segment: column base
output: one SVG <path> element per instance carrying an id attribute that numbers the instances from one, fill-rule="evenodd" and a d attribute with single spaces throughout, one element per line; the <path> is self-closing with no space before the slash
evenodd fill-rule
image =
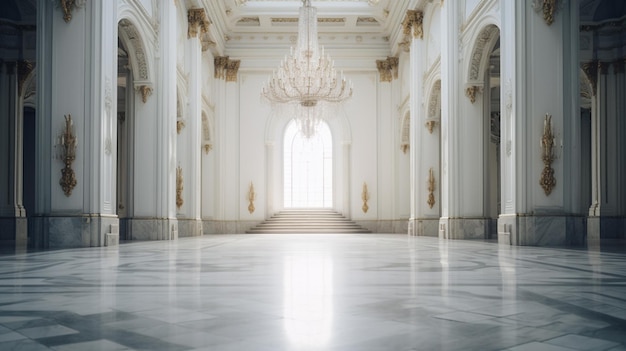
<path id="1" fill-rule="evenodd" d="M 11 217 L 7 218 L 0 218 L 0 247 L 6 248 L 25 249 L 28 245 L 28 221 L 26 217 Z"/>
<path id="2" fill-rule="evenodd" d="M 526 246 L 572 246 L 583 245 L 585 242 L 587 229 L 585 225 L 585 217 L 579 216 L 554 216 L 510 215 L 501 215 L 498 220 L 498 242 L 503 245 Z"/>
<path id="3" fill-rule="evenodd" d="M 32 217 L 31 222 L 32 238 L 33 246 L 37 248 L 70 248 L 83 247 L 116 246 L 119 242 L 119 219 L 115 216 L 87 215 L 82 216 L 54 217 Z"/>
<path id="4" fill-rule="evenodd" d="M 489 232 L 488 231 L 490 218 L 450 218 L 442 217 L 439 221 L 438 236 L 440 239 L 465 240 L 484 240 L 488 239 Z"/>
<path id="5" fill-rule="evenodd" d="M 588 240 L 613 239 L 626 239 L 626 217 L 613 217 L 593 216 L 587 217 L 587 236 Z"/>
<path id="6" fill-rule="evenodd" d="M 178 221 L 176 219 L 160 218 L 128 218 L 126 221 L 127 238 L 130 240 L 136 240 L 140 241 L 149 240 L 174 240 L 178 239 L 179 235 Z"/>
<path id="7" fill-rule="evenodd" d="M 203 235 L 203 221 L 196 219 L 177 219 L 178 225 L 179 237 L 195 237 Z"/>
<path id="8" fill-rule="evenodd" d="M 439 226 L 440 218 L 421 218 L 419 219 L 409 219 L 409 223 L 408 234 L 416 236 L 439 237 Z"/>

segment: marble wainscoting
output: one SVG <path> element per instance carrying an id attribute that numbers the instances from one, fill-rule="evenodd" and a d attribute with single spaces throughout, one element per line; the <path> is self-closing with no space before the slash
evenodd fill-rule
<path id="1" fill-rule="evenodd" d="M 408 235 L 434 237 L 438 237 L 439 225 L 439 218 L 424 218 L 420 219 L 413 219 L 409 220 L 411 224 L 408 227 Z"/>
<path id="2" fill-rule="evenodd" d="M 233 221 L 211 220 L 202 220 L 203 232 L 205 234 L 240 234 L 245 233 L 249 229 L 261 223 L 261 221 Z"/>
<path id="3" fill-rule="evenodd" d="M 509 215 L 501 215 L 498 221 L 498 242 L 505 245 L 528 246 L 576 246 L 585 244 L 587 227 L 585 221 L 586 217 L 562 216 L 531 216 Z"/>
<path id="4" fill-rule="evenodd" d="M 374 233 L 403 233 L 401 234 L 407 233 L 408 229 L 408 220 L 404 219 L 405 220 L 353 220 L 358 225 L 369 230 Z"/>
<path id="5" fill-rule="evenodd" d="M 0 247 L 26 248 L 28 242 L 28 221 L 26 217 L 12 217 L 10 218 L 0 218 Z"/>
<path id="6" fill-rule="evenodd" d="M 176 219 L 139 218 L 128 219 L 127 227 L 129 231 L 128 236 L 130 240 L 177 240 L 179 235 L 178 222 Z"/>
<path id="7" fill-rule="evenodd" d="M 459 239 L 464 240 L 484 240 L 488 238 L 489 218 L 449 218 L 443 217 L 439 220 L 438 237 L 442 239 L 451 239 L 455 240 Z"/>
<path id="8" fill-rule="evenodd" d="M 587 236 L 588 240 L 613 239 L 626 239 L 626 218 L 622 217 L 610 217 L 595 216 L 587 218 Z"/>
<path id="9" fill-rule="evenodd" d="M 178 237 L 194 237 L 203 235 L 203 222 L 198 219 L 178 219 Z"/>
<path id="10" fill-rule="evenodd" d="M 115 216 L 87 215 L 82 216 L 60 217 L 35 217 L 31 218 L 31 224 L 30 228 L 32 232 L 33 246 L 39 248 L 70 248 L 83 247 L 116 246 L 119 242 L 119 219 Z"/>

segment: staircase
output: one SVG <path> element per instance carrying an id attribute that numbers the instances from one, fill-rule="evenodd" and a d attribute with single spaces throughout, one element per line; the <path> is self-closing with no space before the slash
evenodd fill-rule
<path id="1" fill-rule="evenodd" d="M 321 210 L 285 210 L 278 213 L 262 223 L 245 232 L 257 234 L 264 233 L 357 233 L 370 233 L 368 229 L 363 228 L 334 210 L 319 209 Z"/>

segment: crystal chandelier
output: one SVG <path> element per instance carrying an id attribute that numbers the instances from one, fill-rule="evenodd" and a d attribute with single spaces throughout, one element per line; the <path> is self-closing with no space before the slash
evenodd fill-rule
<path id="1" fill-rule="evenodd" d="M 262 88 L 262 97 L 274 104 L 286 104 L 297 105 L 296 110 L 300 113 L 295 118 L 299 125 L 308 125 L 313 128 L 315 124 L 319 123 L 322 113 L 318 111 L 310 111 L 310 109 L 323 109 L 322 105 L 341 103 L 352 96 L 352 87 L 342 74 L 339 80 L 334 65 L 329 55 L 325 55 L 324 50 L 319 48 L 318 40 L 316 8 L 312 7 L 309 0 L 302 0 L 303 4 L 299 12 L 298 37 L 295 50 L 292 46 L 290 55 L 283 60 L 278 70 L 274 72 L 270 79 Z M 306 132 L 300 130 L 306 135 L 311 133 L 310 129 Z M 298 121 L 300 119 L 309 119 L 308 122 Z"/>

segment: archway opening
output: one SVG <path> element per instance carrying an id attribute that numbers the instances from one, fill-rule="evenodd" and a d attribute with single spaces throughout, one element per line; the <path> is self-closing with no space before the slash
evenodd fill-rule
<path id="1" fill-rule="evenodd" d="M 325 121 L 321 121 L 313 135 L 308 137 L 300 131 L 295 121 L 291 121 L 286 128 L 284 136 L 284 175 L 284 208 L 333 208 L 333 153 L 332 136 L 329 126 Z"/>
<path id="2" fill-rule="evenodd" d="M 500 107 L 501 95 L 500 72 L 500 39 L 498 38 L 489 52 L 488 68 L 485 71 L 485 87 L 486 97 L 484 102 L 485 120 L 485 125 L 487 132 L 487 137 L 485 141 L 485 151 L 486 155 L 485 160 L 485 212 L 489 221 L 489 225 L 488 232 L 489 238 L 497 238 L 497 220 L 501 212 L 501 189 L 502 185 L 501 178 L 501 114 Z"/>

